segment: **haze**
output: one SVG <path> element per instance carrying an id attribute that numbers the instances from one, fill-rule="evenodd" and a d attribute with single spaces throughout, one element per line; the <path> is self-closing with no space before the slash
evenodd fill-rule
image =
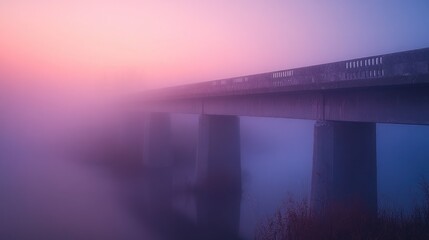
<path id="1" fill-rule="evenodd" d="M 0 211 L 5 216 L 0 223 L 0 238 L 39 239 L 61 239 L 72 236 L 76 239 L 147 239 L 151 233 L 136 212 L 144 198 L 143 170 L 131 164 L 141 163 L 141 159 L 130 157 L 142 138 L 139 119 L 125 119 L 129 116 L 121 103 L 130 93 L 148 89 L 325 63 L 379 54 L 429 47 L 429 1 L 370 0 L 352 1 L 330 0 L 274 0 L 270 1 L 242 0 L 191 1 L 77 0 L 0 0 Z M 308 197 L 311 176 L 314 121 L 241 117 L 243 178 L 243 199 L 241 207 L 240 234 L 252 240 L 255 227 L 261 218 L 273 213 L 292 192 L 297 198 Z M 377 128 L 378 180 L 380 202 L 384 205 L 410 210 L 421 195 L 416 187 L 421 176 L 428 178 L 429 130 L 428 126 L 403 126 L 379 124 Z M 172 115 L 173 140 L 181 152 L 179 158 L 185 159 L 181 181 L 186 182 L 194 176 L 195 151 L 197 139 L 197 116 Z M 184 206 L 195 216 L 193 197 L 185 196 Z"/>
<path id="2" fill-rule="evenodd" d="M 179 84 L 186 82 L 194 82 L 328 62 L 369 55 L 426 47 L 429 40 L 428 16 L 429 2 L 424 0 L 406 1 L 360 1 L 356 2 L 334 1 L 184 1 L 177 2 L 169 1 L 46 1 L 5 0 L 0 3 L 0 76 L 12 76 L 26 82 L 40 81 L 70 87 L 103 89 L 107 86 L 117 89 L 137 89 Z"/>

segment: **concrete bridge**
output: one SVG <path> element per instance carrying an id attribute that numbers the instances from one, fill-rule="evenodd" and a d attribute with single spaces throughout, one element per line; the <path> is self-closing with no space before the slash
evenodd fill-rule
<path id="1" fill-rule="evenodd" d="M 415 124 L 429 124 L 429 48 L 415 50 L 361 58 L 319 65 L 230 78 L 148 91 L 138 96 L 134 103 L 147 113 L 145 119 L 144 158 L 147 165 L 168 166 L 169 142 L 168 144 L 169 113 L 186 113 L 199 114 L 199 137 L 196 160 L 197 184 L 206 190 L 198 210 L 198 218 L 203 222 L 213 216 L 219 216 L 219 207 L 212 205 L 209 200 L 212 196 L 221 196 L 219 188 L 232 193 L 240 192 L 241 184 L 239 116 L 274 117 L 316 120 L 314 131 L 314 145 L 311 196 L 311 208 L 315 211 L 322 211 L 332 205 L 350 206 L 357 203 L 370 213 L 377 213 L 376 123 Z M 239 218 L 239 212 L 230 220 L 229 227 L 237 228 L 234 218 Z"/>

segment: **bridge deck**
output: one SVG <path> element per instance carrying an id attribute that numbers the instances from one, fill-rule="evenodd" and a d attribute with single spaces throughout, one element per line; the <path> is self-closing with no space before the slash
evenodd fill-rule
<path id="1" fill-rule="evenodd" d="M 276 117 L 322 120 L 394 123 L 419 124 L 429 124 L 429 48 L 332 63 L 296 69 L 279 71 L 235 78 L 212 81 L 150 91 L 143 94 L 142 98 L 146 110 L 153 111 L 186 113 L 247 116 Z"/>

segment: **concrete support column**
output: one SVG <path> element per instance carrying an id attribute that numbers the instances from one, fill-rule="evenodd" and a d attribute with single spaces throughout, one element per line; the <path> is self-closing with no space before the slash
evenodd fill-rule
<path id="1" fill-rule="evenodd" d="M 142 124 L 144 124 L 143 131 L 142 148 L 141 146 L 142 158 L 142 165 L 143 169 L 142 176 L 143 202 L 145 214 L 152 219 L 157 218 L 164 220 L 170 218 L 173 197 L 172 194 L 172 168 L 171 129 L 170 116 L 166 113 L 145 113 Z"/>
<path id="2" fill-rule="evenodd" d="M 370 214 L 377 214 L 377 179 L 376 156 L 376 127 L 374 123 L 339 122 L 329 121 L 317 121 L 315 125 L 314 134 L 314 147 L 311 194 L 311 207 L 314 212 L 322 212 L 330 208 L 360 208 Z"/>
<path id="3" fill-rule="evenodd" d="M 198 187 L 197 202 L 197 220 L 199 225 L 207 230 L 216 234 L 221 238 L 224 238 L 230 234 L 237 234 L 239 228 L 241 193 L 241 175 L 240 142 L 240 133 L 239 118 L 235 116 L 201 115 L 199 122 L 199 139 L 197 153 L 196 183 Z"/>
<path id="4" fill-rule="evenodd" d="M 145 166 L 151 166 L 166 167 L 171 165 L 172 158 L 171 147 L 171 128 L 170 117 L 168 113 L 150 113 L 145 116 L 144 122 L 144 126 L 143 153 L 143 162 Z"/>
<path id="5" fill-rule="evenodd" d="M 169 166 L 171 162 L 171 127 L 169 114 L 165 113 L 153 113 L 137 111 L 132 111 L 125 120 L 123 128 L 123 143 L 127 150 L 127 158 L 130 158 L 137 166 L 137 162 L 141 166 L 147 167 L 150 166 Z M 127 159 L 123 159 L 124 162 Z"/>

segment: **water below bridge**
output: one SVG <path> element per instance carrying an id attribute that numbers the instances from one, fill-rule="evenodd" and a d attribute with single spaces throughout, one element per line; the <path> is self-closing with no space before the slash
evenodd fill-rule
<path id="1" fill-rule="evenodd" d="M 289 200 L 301 201 L 309 199 L 311 184 L 311 173 L 313 153 L 313 133 L 314 121 L 271 118 L 240 117 L 241 126 L 242 174 L 243 191 L 241 200 L 240 223 L 240 234 L 246 238 L 252 239 L 256 229 L 261 222 L 272 215 Z M 377 152 L 378 198 L 380 209 L 391 209 L 409 211 L 424 198 L 419 185 L 423 179 L 429 179 L 429 126 L 405 125 L 377 124 Z M 173 130 L 177 131 L 177 138 L 188 138 L 193 135 L 185 135 L 180 131 L 196 130 L 198 117 L 190 115 L 175 115 Z M 188 201 L 184 200 L 179 205 L 185 206 L 187 212 L 195 215 L 195 203 L 188 197 Z M 191 167 L 191 177 L 193 168 Z"/>
<path id="2" fill-rule="evenodd" d="M 98 153 L 89 157 L 96 159 L 113 159 L 107 164 L 90 164 L 81 162 L 82 155 L 74 153 L 86 151 L 65 151 L 63 142 L 48 143 L 41 132 L 25 139 L 5 130 L 0 142 L 1 156 L 0 179 L 0 190 L 2 194 L 0 208 L 3 215 L 1 236 L 18 236 L 22 239 L 48 238 L 57 239 L 72 235 L 76 239 L 83 239 L 90 236 L 94 239 L 156 239 L 160 232 L 164 232 L 171 219 L 160 219 L 156 216 L 150 215 L 152 209 L 156 215 L 163 216 L 155 207 L 149 210 L 141 207 L 155 198 L 154 206 L 164 204 L 165 196 L 161 189 L 148 184 L 147 177 L 155 179 L 170 172 L 144 172 L 129 166 L 124 166 L 115 162 L 116 157 L 111 154 L 112 150 L 104 145 Z M 238 203 L 234 198 L 229 206 L 234 217 L 238 207 L 240 236 L 245 239 L 252 239 L 259 223 L 272 215 L 289 197 L 298 201 L 309 197 L 311 178 L 313 134 L 314 121 L 241 117 L 242 185 L 243 190 Z M 408 211 L 423 198 L 418 185 L 422 178 L 429 179 L 429 126 L 391 125 L 379 124 L 377 130 L 378 197 L 381 208 L 403 208 Z M 173 115 L 173 141 L 177 150 L 175 156 L 178 160 L 172 176 L 177 192 L 174 198 L 174 205 L 180 214 L 174 219 L 179 230 L 172 235 L 161 235 L 161 239 L 192 239 L 197 211 L 197 201 L 194 190 L 188 183 L 192 182 L 195 175 L 194 145 L 197 135 L 197 115 Z M 146 193 L 150 192 L 156 195 L 148 200 Z M 106 135 L 100 138 L 106 140 Z"/>

